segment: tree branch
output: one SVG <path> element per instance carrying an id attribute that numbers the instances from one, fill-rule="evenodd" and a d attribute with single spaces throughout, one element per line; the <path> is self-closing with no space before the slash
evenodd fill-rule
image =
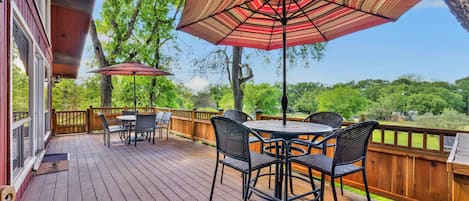
<path id="1" fill-rule="evenodd" d="M 246 64 L 241 64 L 240 67 L 240 72 L 242 75 L 243 69 L 243 68 L 246 69 L 248 75 L 247 75 L 243 77 L 241 75 L 240 79 L 239 77 L 240 83 L 241 84 L 253 78 L 254 75 L 253 74 L 252 68 L 248 65 L 250 64 L 244 63 Z"/>
<path id="2" fill-rule="evenodd" d="M 124 35 L 123 37 L 119 36 L 118 37 L 117 43 L 113 51 L 112 50 L 112 55 L 114 55 L 121 51 L 121 46 L 123 42 L 128 40 L 132 34 L 134 29 L 137 18 L 140 11 L 142 0 L 138 0 L 135 10 L 132 16 L 131 20 L 127 26 L 127 31 Z M 116 25 L 114 19 L 111 18 L 111 23 L 114 23 L 113 26 L 117 31 L 117 23 Z"/>

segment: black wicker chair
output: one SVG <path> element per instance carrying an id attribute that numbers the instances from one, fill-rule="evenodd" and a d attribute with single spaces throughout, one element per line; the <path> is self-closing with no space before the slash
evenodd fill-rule
<path id="1" fill-rule="evenodd" d="M 343 122 L 343 118 L 338 114 L 334 112 L 317 112 L 310 115 L 303 120 L 307 122 L 323 124 L 331 126 L 333 128 L 333 132 L 341 128 Z M 326 154 L 326 147 L 332 147 L 336 144 L 327 142 L 325 146 L 321 145 L 312 146 L 308 146 L 308 150 L 307 153 L 310 154 L 312 148 L 318 149 L 322 150 L 323 154 Z M 342 177 L 340 177 L 340 181 L 341 193 L 343 196 L 343 186 Z M 314 137 L 311 141 L 311 142 L 315 142 L 320 136 L 319 135 Z"/>
<path id="2" fill-rule="evenodd" d="M 315 188 L 312 176 L 311 171 L 313 169 L 321 172 L 321 193 L 320 198 L 324 201 L 324 194 L 325 174 L 332 176 L 331 177 L 331 184 L 334 200 L 337 200 L 337 197 L 334 182 L 335 178 L 358 172 L 362 172 L 365 189 L 368 201 L 370 201 L 370 199 L 365 171 L 365 166 L 367 149 L 370 136 L 375 128 L 378 126 L 378 122 L 372 121 L 367 121 L 352 125 L 346 128 L 337 130 L 317 143 L 295 139 L 289 142 L 309 146 L 316 146 L 326 142 L 331 139 L 336 139 L 336 144 L 333 158 L 330 158 L 323 154 L 307 155 L 293 158 L 288 162 L 294 162 L 307 167 L 309 171 L 310 181 L 314 192 Z M 361 166 L 357 166 L 352 163 L 362 161 Z"/>
<path id="3" fill-rule="evenodd" d="M 102 113 L 98 113 L 98 115 L 102 123 L 104 132 L 103 135 L 103 139 L 104 145 L 110 147 L 110 134 L 113 133 L 118 132 L 121 140 L 124 141 L 125 135 L 124 133 L 128 131 L 128 129 L 124 127 L 120 126 L 109 126 L 108 122 L 104 114 Z"/>
<path id="4" fill-rule="evenodd" d="M 332 112 L 318 112 L 310 115 L 306 118 L 303 120 L 306 122 L 324 124 L 332 127 L 334 131 L 341 128 L 343 120 L 343 119 L 339 114 Z M 316 136 L 310 141 L 315 141 L 321 136 Z M 315 146 L 317 147 L 309 147 L 312 148 L 323 149 L 323 146 L 318 146 L 320 147 Z M 327 147 L 336 146 L 333 144 L 329 143 L 328 142 Z"/>
<path id="5" fill-rule="evenodd" d="M 217 172 L 219 163 L 225 165 L 241 172 L 243 181 L 243 200 L 247 200 L 251 191 L 263 198 L 270 200 L 276 199 L 272 196 L 255 188 L 256 183 L 260 171 L 257 171 L 257 175 L 253 181 L 251 181 L 251 172 L 265 167 L 269 167 L 274 164 L 277 165 L 275 169 L 277 170 L 281 161 L 275 157 L 253 152 L 250 152 L 249 139 L 249 135 L 254 135 L 260 140 L 261 146 L 265 143 L 282 143 L 283 145 L 284 140 L 278 139 L 265 140 L 257 133 L 238 122 L 225 117 L 218 116 L 210 118 L 215 132 L 217 153 L 215 170 L 213 178 L 210 196 L 210 200 L 212 200 L 216 179 Z M 220 160 L 220 153 L 225 155 L 227 157 Z"/>
<path id="6" fill-rule="evenodd" d="M 169 130 L 169 126 L 171 122 L 171 118 L 172 114 L 171 112 L 164 112 L 164 113 L 161 119 L 156 125 L 156 129 L 160 130 L 159 131 L 159 134 L 160 138 L 164 138 L 162 136 L 162 131 L 164 127 L 166 130 L 166 135 L 167 139 L 166 140 L 168 141 Z"/>
<path id="7" fill-rule="evenodd" d="M 155 138 L 155 130 L 156 126 L 155 123 L 156 115 L 154 114 L 137 114 L 136 116 L 136 120 L 134 132 L 135 133 L 134 137 L 134 145 L 136 146 L 137 144 L 138 134 L 144 134 L 148 137 L 152 135 L 150 134 L 153 134 L 153 143 L 155 143 L 154 136 Z M 129 139 L 129 143 L 130 145 L 130 141 Z"/>

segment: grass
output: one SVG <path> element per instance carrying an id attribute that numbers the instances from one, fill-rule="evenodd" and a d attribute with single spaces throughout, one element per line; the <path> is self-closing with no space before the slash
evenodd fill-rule
<path id="1" fill-rule="evenodd" d="M 439 150 L 439 136 L 437 135 L 432 135 L 428 134 L 427 137 L 427 149 L 432 150 Z M 423 148 L 423 138 L 424 134 L 422 133 L 412 133 L 412 142 L 411 147 L 416 148 Z M 398 132 L 397 137 L 397 145 L 406 147 L 409 146 L 408 137 L 408 133 L 406 132 Z M 384 136 L 384 143 L 393 145 L 394 143 L 394 131 L 386 130 L 385 129 Z M 372 137 L 372 141 L 380 143 L 382 139 L 381 132 L 380 130 L 375 130 L 373 133 Z"/>

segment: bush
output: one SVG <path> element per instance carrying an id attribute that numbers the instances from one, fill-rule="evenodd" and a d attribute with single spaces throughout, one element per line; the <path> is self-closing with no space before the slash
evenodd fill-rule
<path id="1" fill-rule="evenodd" d="M 417 125 L 420 126 L 428 128 L 436 128 L 453 129 L 457 129 L 463 126 L 467 125 L 469 120 L 465 114 L 460 113 L 455 110 L 451 109 L 444 109 L 444 111 L 439 115 L 435 115 L 431 113 L 427 113 L 423 115 L 417 117 L 416 120 Z"/>

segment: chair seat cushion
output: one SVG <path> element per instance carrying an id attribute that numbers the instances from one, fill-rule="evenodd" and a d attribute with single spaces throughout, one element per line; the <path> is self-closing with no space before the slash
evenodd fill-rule
<path id="1" fill-rule="evenodd" d="M 255 153 L 251 153 L 250 158 L 251 156 L 251 170 L 255 170 L 280 162 L 279 160 L 273 157 L 263 154 Z M 220 163 L 233 168 L 239 171 L 247 173 L 249 169 L 248 164 L 247 162 L 228 157 L 220 161 Z"/>
<path id="2" fill-rule="evenodd" d="M 123 127 L 119 125 L 114 125 L 116 126 L 109 126 L 109 130 L 111 133 L 114 132 L 119 132 L 125 131 L 129 130 L 125 127 Z"/>
<path id="3" fill-rule="evenodd" d="M 320 171 L 324 171 L 326 174 L 331 175 L 332 169 L 332 162 L 333 162 L 332 158 L 330 158 L 322 154 L 317 154 L 313 155 L 306 155 L 294 158 L 292 158 L 292 162 L 295 162 L 303 165 L 310 168 Z M 349 165 L 344 165 L 336 166 L 335 171 L 335 173 L 334 177 L 338 177 L 356 172 L 361 171 L 362 167 L 351 164 L 347 164 Z"/>

